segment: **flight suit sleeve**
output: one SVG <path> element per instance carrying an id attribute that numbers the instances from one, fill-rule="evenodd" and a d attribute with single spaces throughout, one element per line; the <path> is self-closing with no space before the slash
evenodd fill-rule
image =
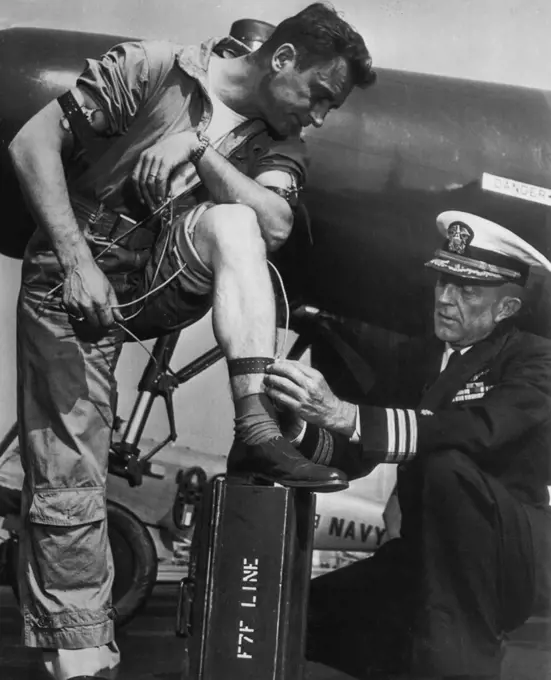
<path id="1" fill-rule="evenodd" d="M 278 170 L 292 174 L 295 179 L 298 189 L 302 188 L 306 182 L 309 159 L 306 143 L 298 137 L 294 137 L 284 140 L 276 141 L 256 158 L 252 169 L 251 176 L 255 180 L 262 172 Z"/>
<path id="2" fill-rule="evenodd" d="M 77 87 L 84 89 L 93 99 L 106 117 L 107 123 L 106 136 L 125 133 L 138 112 L 154 91 L 159 82 L 172 66 L 175 58 L 174 48 L 171 44 L 158 41 L 138 41 L 122 43 L 113 47 L 99 59 L 87 59 L 85 71 L 77 79 Z"/>

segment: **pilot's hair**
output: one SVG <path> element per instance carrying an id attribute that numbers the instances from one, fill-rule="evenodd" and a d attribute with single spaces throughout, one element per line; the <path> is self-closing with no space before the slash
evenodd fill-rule
<path id="1" fill-rule="evenodd" d="M 259 50 L 260 54 L 272 54 L 283 43 L 292 43 L 297 52 L 297 69 L 304 70 L 315 64 L 327 62 L 340 56 L 348 62 L 354 86 L 369 86 L 376 80 L 376 75 L 372 68 L 372 59 L 362 36 L 349 25 L 336 11 L 333 7 L 325 3 L 319 2 L 310 5 L 297 14 L 282 21 L 275 29 Z"/>

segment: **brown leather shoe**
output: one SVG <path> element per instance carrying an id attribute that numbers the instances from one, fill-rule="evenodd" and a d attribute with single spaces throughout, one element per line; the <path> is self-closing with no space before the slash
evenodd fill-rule
<path id="1" fill-rule="evenodd" d="M 283 437 L 277 437 L 263 443 L 254 445 L 246 445 L 240 442 L 234 442 L 227 461 L 228 476 L 250 477 L 283 485 L 289 487 L 305 488 L 311 491 L 324 492 L 339 491 L 348 488 L 348 481 L 346 475 L 337 469 L 312 463 L 298 451 Z"/>

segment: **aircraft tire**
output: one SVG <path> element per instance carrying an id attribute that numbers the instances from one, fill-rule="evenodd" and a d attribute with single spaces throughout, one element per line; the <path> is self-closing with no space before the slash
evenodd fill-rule
<path id="1" fill-rule="evenodd" d="M 117 503 L 107 500 L 108 514 L 108 530 L 115 568 L 115 573 L 112 593 L 113 599 L 113 605 L 117 613 L 115 621 L 117 627 L 122 627 L 131 620 L 144 606 L 152 591 L 157 579 L 157 571 L 158 559 L 156 549 L 150 534 L 143 522 L 131 512 Z"/>
<path id="2" fill-rule="evenodd" d="M 114 561 L 113 606 L 116 611 L 115 626 L 120 628 L 130 622 L 143 607 L 150 595 L 156 582 L 158 558 L 155 546 L 147 528 L 133 513 L 117 503 L 108 500 L 107 505 L 109 538 Z M 18 600 L 17 574 L 18 541 L 11 538 L 7 547 L 6 566 L 6 579 Z"/>

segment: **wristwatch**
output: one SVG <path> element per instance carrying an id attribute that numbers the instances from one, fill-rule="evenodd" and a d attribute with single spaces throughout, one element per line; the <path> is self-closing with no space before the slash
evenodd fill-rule
<path id="1" fill-rule="evenodd" d="M 191 153 L 189 158 L 190 162 L 196 165 L 200 160 L 204 154 L 206 150 L 210 144 L 209 138 L 198 130 L 196 134 L 199 142 L 197 147 Z"/>

